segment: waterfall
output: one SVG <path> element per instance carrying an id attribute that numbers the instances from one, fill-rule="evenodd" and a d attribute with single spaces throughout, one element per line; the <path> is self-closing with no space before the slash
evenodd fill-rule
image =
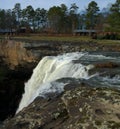
<path id="1" fill-rule="evenodd" d="M 100 74 L 94 74 L 90 76 L 89 77 L 88 71 L 93 68 L 94 68 L 94 65 L 90 65 L 95 63 L 93 62 L 105 62 L 105 61 L 109 62 L 111 61 L 120 63 L 120 58 L 112 56 L 106 53 L 103 55 L 100 53 L 91 53 L 91 54 L 86 52 L 82 53 L 83 52 L 75 52 L 73 53 L 69 53 L 61 55 L 55 56 L 47 56 L 45 57 L 41 60 L 33 71 L 33 73 L 30 79 L 25 84 L 25 90 L 24 88 L 25 93 L 23 95 L 18 109 L 16 113 L 17 113 L 25 107 L 27 106 L 38 96 L 46 97 L 47 94 L 52 93 L 62 93 L 60 92 L 64 91 L 64 86 L 66 85 L 64 81 L 59 81 L 59 79 L 68 78 L 78 79 L 82 78 L 87 80 L 89 83 L 96 84 L 102 86 L 106 86 L 104 85 L 111 86 L 116 86 L 118 87 L 120 83 L 120 77 L 119 75 L 114 77 L 115 78 L 109 78 L 108 76 L 104 77 L 98 75 Z M 85 64 L 87 65 L 82 65 Z"/>
<path id="2" fill-rule="evenodd" d="M 41 60 L 33 71 L 33 73 L 30 79 L 25 84 L 25 92 L 22 97 L 19 107 L 17 111 L 18 112 L 28 105 L 38 96 L 42 96 L 44 97 L 46 93 L 53 92 L 62 92 L 64 89 L 64 83 L 57 82 L 57 79 L 66 78 L 66 77 L 77 78 L 83 78 L 87 79 L 89 78 L 88 71 L 89 69 L 93 68 L 93 65 L 86 65 L 88 66 L 83 65 L 80 63 L 74 63 L 75 60 L 78 60 L 86 54 L 87 53 L 81 53 L 75 52 L 77 53 L 68 53 L 63 55 L 55 56 L 49 56 L 45 57 Z"/>

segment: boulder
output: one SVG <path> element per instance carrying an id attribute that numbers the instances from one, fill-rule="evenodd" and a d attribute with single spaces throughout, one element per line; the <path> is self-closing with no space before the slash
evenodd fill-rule
<path id="1" fill-rule="evenodd" d="M 116 63 L 112 62 L 107 62 L 103 63 L 95 64 L 95 68 L 115 68 L 120 67 L 120 65 Z"/>
<path id="2" fill-rule="evenodd" d="M 118 129 L 120 126 L 120 111 L 119 113 L 120 105 L 120 94 L 119 90 L 109 88 L 105 87 L 103 88 L 91 87 L 83 83 L 82 83 L 75 86 L 70 86 L 70 90 L 67 85 L 65 92 L 55 97 L 45 98 L 37 97 L 29 106 L 25 108 L 17 114 L 11 119 L 6 120 L 3 125 L 2 129 L 68 129 L 66 128 L 73 129 Z"/>

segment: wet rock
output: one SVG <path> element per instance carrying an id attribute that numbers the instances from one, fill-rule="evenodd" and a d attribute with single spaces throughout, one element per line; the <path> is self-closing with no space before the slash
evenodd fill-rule
<path id="1" fill-rule="evenodd" d="M 101 88 L 91 87 L 86 85 L 78 84 L 79 85 L 74 87 L 76 88 L 71 88 L 72 86 L 71 87 L 66 89 L 64 93 L 54 98 L 48 99 L 38 97 L 27 107 L 14 116 L 14 118 L 7 120 L 4 123 L 4 127 L 1 129 L 9 129 L 7 128 L 16 129 L 54 129 L 84 129 L 82 128 L 89 129 L 119 129 L 120 125 L 120 118 L 119 114 L 120 104 L 120 95 L 119 91 L 114 89 L 108 88 Z"/>
<path id="2" fill-rule="evenodd" d="M 94 68 L 89 70 L 89 74 L 92 75 L 98 73 L 99 73 L 99 77 L 100 76 L 106 77 L 109 76 L 110 79 L 111 77 L 111 79 L 120 74 L 120 69 L 119 71 L 120 67 L 120 63 L 106 61 L 104 62 L 97 62 L 93 63 L 94 67 Z"/>
<path id="3" fill-rule="evenodd" d="M 120 65 L 116 63 L 112 62 L 105 62 L 107 63 L 103 63 L 95 64 L 95 68 L 115 68 L 120 67 Z"/>
<path id="4" fill-rule="evenodd" d="M 103 115 L 105 113 L 100 109 L 96 109 L 95 112 L 97 115 Z"/>

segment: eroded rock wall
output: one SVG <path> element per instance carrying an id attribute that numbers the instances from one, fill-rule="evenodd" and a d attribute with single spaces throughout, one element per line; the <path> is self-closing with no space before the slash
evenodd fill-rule
<path id="1" fill-rule="evenodd" d="M 20 64 L 24 64 L 24 63 L 28 62 L 28 63 L 36 61 L 35 60 L 35 59 L 33 55 L 30 51 L 27 51 L 24 47 L 24 43 L 20 42 L 18 42 L 11 40 L 6 40 L 5 42 L 5 40 L 1 42 L 0 45 L 0 56 L 4 62 L 10 66 L 12 68 L 13 68 L 18 65 Z"/>

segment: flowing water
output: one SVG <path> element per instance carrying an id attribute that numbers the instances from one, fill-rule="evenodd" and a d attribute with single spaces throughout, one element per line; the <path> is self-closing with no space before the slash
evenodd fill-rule
<path id="1" fill-rule="evenodd" d="M 118 64 L 120 63 L 120 53 L 102 53 L 102 55 L 99 51 L 98 53 L 92 52 L 83 52 L 85 53 L 80 52 L 76 52 L 74 53 L 69 53 L 61 55 L 55 56 L 49 56 L 45 57 L 41 60 L 33 71 L 33 73 L 30 79 L 25 84 L 25 93 L 24 93 L 20 103 L 19 107 L 17 111 L 18 112 L 28 105 L 38 96 L 47 97 L 45 96 L 49 93 L 60 93 L 64 91 L 64 86 L 70 82 L 68 81 L 62 81 L 63 77 L 65 79 L 69 78 L 68 80 L 72 79 L 76 79 L 77 80 L 82 79 L 89 83 L 90 85 L 103 86 L 108 86 L 120 88 L 120 81 L 119 68 L 116 69 L 117 74 L 116 74 L 114 69 L 114 76 L 111 77 L 108 73 L 109 73 L 109 69 L 106 69 L 106 71 L 102 71 L 100 74 L 99 71 L 96 71 L 91 74 L 89 74 L 89 71 L 93 69 L 94 69 L 94 65 L 97 63 L 112 62 L 114 62 Z M 61 82 L 60 80 L 61 78 Z"/>

